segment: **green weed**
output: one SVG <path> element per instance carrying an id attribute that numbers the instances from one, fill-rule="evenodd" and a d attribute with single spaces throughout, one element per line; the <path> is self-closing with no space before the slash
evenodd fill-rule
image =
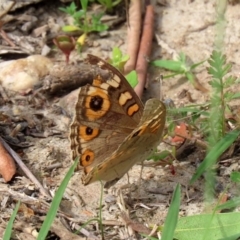
<path id="1" fill-rule="evenodd" d="M 65 32 L 71 32 L 80 31 L 86 34 L 92 32 L 100 32 L 104 31 L 108 29 L 108 26 L 102 23 L 101 19 L 104 13 L 94 14 L 89 15 L 87 10 L 88 4 L 88 0 L 80 0 L 80 1 L 82 8 L 81 10 L 77 10 L 77 7 L 73 1 L 70 5 L 70 6 L 64 8 L 60 8 L 60 10 L 66 13 L 72 17 L 74 21 L 74 25 L 72 26 L 70 25 L 64 26 L 62 30 Z"/>
<path id="2" fill-rule="evenodd" d="M 120 72 L 124 74 L 124 66 L 127 61 L 129 58 L 129 56 L 127 55 L 123 55 L 120 49 L 116 47 L 114 47 L 112 53 L 112 57 L 113 58 L 109 59 L 109 63 L 119 70 Z M 125 76 L 127 80 L 133 89 L 138 83 L 137 74 L 135 70 L 133 70 Z"/>
<path id="3" fill-rule="evenodd" d="M 239 98 L 240 94 L 229 91 L 229 88 L 234 86 L 240 81 L 231 75 L 231 65 L 227 63 L 225 55 L 223 53 L 223 45 L 225 21 L 224 15 L 226 8 L 226 1 L 218 1 L 217 8 L 217 20 L 215 46 L 214 50 L 208 60 L 209 68 L 207 69 L 211 78 L 210 82 L 209 101 L 203 104 L 194 104 L 176 109 L 168 109 L 168 112 L 177 115 L 177 123 L 186 120 L 193 139 L 196 135 L 201 136 L 200 140 L 206 152 L 206 156 L 197 169 L 190 182 L 191 183 L 195 182 L 200 176 L 204 175 L 205 181 L 205 204 L 213 204 L 215 201 L 216 173 L 215 169 L 220 158 L 232 145 L 236 141 L 240 134 L 239 123 L 235 124 L 235 128 L 229 125 L 230 119 L 226 116 L 234 116 L 230 106 L 232 100 Z M 216 211 L 225 210 L 232 210 L 240 205 L 240 198 L 237 196 L 223 204 L 218 201 L 211 214 L 202 214 L 181 218 L 179 220 L 174 234 L 174 238 L 179 239 L 237 239 L 239 236 L 239 225 L 240 213 L 232 212 L 234 213 L 220 214 Z M 189 65 L 184 54 L 180 54 L 176 61 L 168 60 L 158 60 L 151 63 L 155 66 L 162 67 L 174 72 L 170 77 L 180 74 L 183 75 L 195 86 L 193 69 L 203 63 L 203 61 L 196 64 Z M 230 178 L 234 184 L 239 184 L 240 174 L 238 171 L 231 174 Z M 175 124 L 171 124 L 169 128 L 173 131 Z"/>
<path id="4" fill-rule="evenodd" d="M 119 4 L 122 0 L 97 0 L 97 3 L 98 1 L 101 5 L 105 7 L 108 12 L 112 12 L 113 8 Z"/>
<path id="5" fill-rule="evenodd" d="M 177 56 L 179 57 L 175 60 L 163 60 L 165 59 L 160 60 L 156 60 L 151 62 L 151 65 L 158 67 L 160 67 L 170 71 L 174 72 L 173 74 L 166 76 L 164 76 L 164 79 L 170 78 L 175 76 L 182 75 L 186 77 L 190 82 L 193 86 L 197 87 L 198 83 L 195 75 L 193 72 L 193 70 L 203 63 L 205 62 L 205 60 L 197 63 L 195 64 L 190 63 L 184 53 L 181 53 Z"/>

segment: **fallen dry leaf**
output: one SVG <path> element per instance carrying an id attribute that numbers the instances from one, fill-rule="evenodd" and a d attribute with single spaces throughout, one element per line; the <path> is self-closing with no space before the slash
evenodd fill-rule
<path id="1" fill-rule="evenodd" d="M 27 207 L 27 205 L 23 203 L 22 202 L 19 208 L 18 212 L 21 212 L 25 215 L 23 216 L 29 218 L 33 216 L 34 216 L 34 212 L 31 208 Z"/>
<path id="2" fill-rule="evenodd" d="M 174 131 L 175 135 L 172 139 L 172 143 L 173 142 L 183 143 L 185 140 L 184 136 L 185 138 L 185 135 L 187 139 L 189 136 L 186 124 L 184 123 L 179 124 L 181 125 L 176 126 Z"/>
<path id="3" fill-rule="evenodd" d="M 10 181 L 15 173 L 16 173 L 16 168 L 15 163 L 13 159 L 6 150 L 0 142 L 0 173 L 6 182 Z"/>

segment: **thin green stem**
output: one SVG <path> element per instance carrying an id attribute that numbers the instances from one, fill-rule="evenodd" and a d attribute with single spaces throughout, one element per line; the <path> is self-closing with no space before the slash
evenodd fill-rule
<path id="1" fill-rule="evenodd" d="M 103 190 L 104 186 L 102 182 L 103 181 L 100 181 L 101 187 L 100 202 L 99 218 L 99 224 L 100 226 L 102 239 L 104 240 L 104 231 L 102 221 L 102 208 L 103 194 Z"/>

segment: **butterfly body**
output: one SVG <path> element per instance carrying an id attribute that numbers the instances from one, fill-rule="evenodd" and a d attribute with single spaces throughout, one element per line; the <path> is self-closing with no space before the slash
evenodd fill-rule
<path id="1" fill-rule="evenodd" d="M 73 160 L 79 155 L 80 159 L 79 167 L 84 169 L 85 175 L 83 178 L 83 184 L 86 185 L 95 181 L 100 180 L 108 182 L 113 182 L 119 179 L 135 164 L 144 160 L 153 152 L 155 147 L 159 144 L 165 123 L 166 113 L 165 107 L 163 103 L 157 99 L 149 99 L 144 107 L 141 101 L 122 74 L 112 66 L 99 58 L 89 54 L 89 62 L 109 72 L 109 79 L 104 79 L 98 76 L 94 79 L 92 85 L 87 85 L 81 88 L 79 92 L 75 116 L 70 128 L 70 138 Z"/>

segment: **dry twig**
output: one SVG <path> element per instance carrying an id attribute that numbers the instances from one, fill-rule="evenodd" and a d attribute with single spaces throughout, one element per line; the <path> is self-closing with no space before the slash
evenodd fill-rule
<path id="1" fill-rule="evenodd" d="M 136 71 L 138 76 L 138 84 L 134 89 L 138 96 L 141 97 L 145 86 L 147 74 L 148 60 L 149 57 L 151 53 L 153 35 L 154 19 L 154 10 L 152 5 L 148 5 L 146 8 L 146 12 L 144 21 L 143 30 L 140 46 L 137 61 L 136 67 Z"/>

